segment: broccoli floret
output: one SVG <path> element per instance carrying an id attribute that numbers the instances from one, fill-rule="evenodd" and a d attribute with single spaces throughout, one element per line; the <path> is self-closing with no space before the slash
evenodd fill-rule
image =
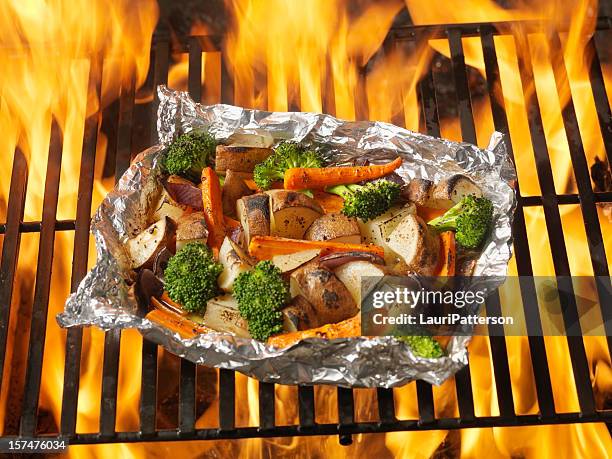
<path id="1" fill-rule="evenodd" d="M 374 182 L 370 182 L 364 185 L 338 185 L 327 189 L 326 191 L 344 197 L 344 202 L 342 213 L 350 217 L 357 217 L 365 221 L 375 218 L 388 210 L 399 198 L 401 186 L 396 183 L 386 180 L 381 180 Z"/>
<path id="2" fill-rule="evenodd" d="M 402 341 L 408 345 L 416 356 L 428 358 L 438 358 L 444 356 L 444 351 L 438 342 L 432 336 L 422 335 L 408 336 L 404 335 L 395 337 L 399 340 Z"/>
<path id="3" fill-rule="evenodd" d="M 491 201 L 487 198 L 468 195 L 444 214 L 430 221 L 429 225 L 440 231 L 456 231 L 455 235 L 457 243 L 466 248 L 478 248 L 486 237 L 492 222 L 493 214 L 493 206 Z"/>
<path id="4" fill-rule="evenodd" d="M 279 181 L 284 179 L 284 174 L 287 169 L 299 167 L 308 168 L 318 168 L 323 166 L 322 161 L 318 154 L 311 150 L 307 150 L 303 147 L 293 142 L 284 142 L 275 148 L 274 153 L 261 163 L 257 164 L 254 169 L 254 180 L 260 189 L 269 189 L 274 181 Z"/>
<path id="5" fill-rule="evenodd" d="M 192 131 L 178 137 L 168 148 L 162 159 L 162 166 L 166 172 L 182 176 L 195 182 L 199 182 L 202 169 L 208 165 L 211 158 L 214 157 L 216 144 L 215 138 L 206 132 L 198 131 Z"/>
<path id="6" fill-rule="evenodd" d="M 269 261 L 260 261 L 252 270 L 241 273 L 234 282 L 233 293 L 237 300 L 241 316 L 247 321 L 249 331 L 252 337 L 263 342 L 270 336 L 282 331 L 282 314 L 280 310 L 287 302 L 289 298 L 289 289 L 281 275 L 281 271 Z"/>
<path id="7" fill-rule="evenodd" d="M 191 242 L 182 247 L 175 255 L 171 257 L 164 272 L 165 287 L 171 299 L 181 304 L 186 311 L 201 313 L 205 311 L 207 301 L 217 295 L 218 291 L 217 278 L 221 273 L 223 269 L 222 265 L 214 260 L 212 253 L 205 244 L 198 242 Z"/>

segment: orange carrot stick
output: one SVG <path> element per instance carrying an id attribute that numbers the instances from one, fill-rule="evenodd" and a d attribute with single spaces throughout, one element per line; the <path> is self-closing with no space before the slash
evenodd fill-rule
<path id="1" fill-rule="evenodd" d="M 312 241 L 300 240 L 271 236 L 254 236 L 249 245 L 249 251 L 251 255 L 261 260 L 271 259 L 275 255 L 288 254 L 311 249 L 322 249 L 322 255 L 333 252 L 361 251 L 365 252 L 369 252 L 384 258 L 384 248 L 370 244 L 354 244 L 325 241 Z"/>
<path id="2" fill-rule="evenodd" d="M 275 335 L 268 338 L 267 344 L 279 348 L 284 348 L 295 343 L 308 338 L 321 338 L 330 339 L 361 336 L 361 317 L 358 313 L 358 315 L 337 323 L 329 324 L 316 328 L 305 330 Z"/>
<path id="3" fill-rule="evenodd" d="M 365 180 L 370 180 L 382 177 L 389 174 L 402 165 L 402 159 L 399 157 L 392 162 L 382 165 L 355 166 L 316 168 L 291 168 L 284 172 L 284 188 L 291 190 L 314 189 L 322 189 L 331 186 L 343 184 L 353 184 Z"/>
<path id="4" fill-rule="evenodd" d="M 446 231 L 439 234 L 440 240 L 440 258 L 436 272 L 437 276 L 446 276 L 450 277 L 455 275 L 456 257 L 455 234 L 451 231 Z"/>
<path id="5" fill-rule="evenodd" d="M 227 232 L 230 232 L 240 226 L 240 222 L 232 218 L 225 215 L 224 216 L 224 221 L 225 227 Z"/>
<path id="6" fill-rule="evenodd" d="M 201 177 L 201 186 L 203 205 L 203 209 L 209 233 L 208 242 L 209 246 L 213 249 L 213 253 L 217 254 L 225 236 L 225 228 L 221 193 L 221 189 L 218 177 L 212 168 L 208 167 L 203 169 Z"/>
<path id="7" fill-rule="evenodd" d="M 168 309 L 154 309 L 146 315 L 147 319 L 160 325 L 170 330 L 179 334 L 183 338 L 193 338 L 204 333 L 209 333 L 213 330 L 195 323 Z"/>

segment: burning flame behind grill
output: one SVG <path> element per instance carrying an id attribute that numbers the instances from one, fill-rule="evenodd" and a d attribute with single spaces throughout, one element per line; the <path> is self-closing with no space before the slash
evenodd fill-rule
<path id="1" fill-rule="evenodd" d="M 6 155 L 4 176 L 0 181 L 0 220 L 5 221 L 12 153 L 17 146 L 28 159 L 29 175 L 24 221 L 40 221 L 50 138 L 54 121 L 62 132 L 63 149 L 57 220 L 74 218 L 85 119 L 115 99 L 132 82 L 141 87 L 148 71 L 150 40 L 158 16 L 154 1 L 24 2 L 13 1 L 0 4 L 0 133 L 0 150 Z M 333 111 L 336 116 L 347 119 L 367 118 L 404 124 L 408 129 L 419 130 L 418 81 L 428 69 L 435 51 L 449 57 L 448 41 L 423 37 L 410 48 L 395 47 L 379 52 L 394 18 L 404 5 L 394 0 L 374 2 L 356 14 L 344 0 L 306 2 L 238 0 L 226 3 L 233 19 L 225 46 L 235 80 L 236 105 L 274 110 Z M 406 432 L 358 436 L 349 448 L 340 447 L 336 438 L 253 439 L 233 443 L 217 442 L 71 447 L 70 454 L 88 456 L 133 455 L 150 456 L 174 454 L 191 457 L 212 449 L 236 457 L 256 457 L 268 454 L 343 457 L 383 455 L 428 457 L 445 447 L 468 456 L 520 456 L 554 457 L 567 450 L 578 456 L 604 457 L 612 448 L 608 431 L 602 424 L 481 429 L 454 432 Z M 503 10 L 490 0 L 473 0 L 456 9 L 443 0 L 406 1 L 415 24 L 546 19 L 561 29 L 565 60 L 588 162 L 605 156 L 588 77 L 589 58 L 582 50 L 595 26 L 596 2 L 543 1 Z M 527 51 L 508 37 L 495 38 L 504 101 L 523 195 L 540 194 L 522 91 L 538 95 L 558 194 L 576 191 L 561 112 L 570 94 L 557 94 L 545 37 L 531 34 L 529 42 L 536 86 L 522 89 L 516 55 Z M 53 320 L 68 295 L 73 233 L 56 232 L 40 405 L 59 426 L 63 377 L 65 334 Z M 13 300 L 6 362 L 14 362 L 27 355 L 27 338 L 20 334 L 32 300 L 39 235 L 23 234 Z M 103 334 L 96 330 L 85 330 L 76 432 L 98 431 Z M 141 340 L 135 331 L 122 333 L 118 399 L 117 430 L 138 430 Z M 527 339 L 518 337 L 506 338 L 516 412 L 522 414 L 538 412 Z M 498 415 L 488 339 L 477 336 L 469 347 L 477 416 Z M 557 411 L 579 410 L 565 339 L 546 338 Z M 570 204 L 560 208 L 573 275 L 592 275 L 580 207 Z M 539 207 L 525 209 L 535 275 L 554 275 L 543 214 Z M 584 338 L 596 398 L 612 392 L 612 371 L 604 337 Z M 257 381 L 236 375 L 237 425 L 258 425 Z M 25 375 L 7 364 L 0 399 L 0 430 Z M 296 388 L 276 387 L 277 424 L 297 423 Z M 494 126 L 487 97 L 473 99 L 478 145 L 485 145 Z M 212 54 L 203 54 L 204 101 L 218 102 L 218 62 Z M 453 380 L 433 390 L 437 416 L 458 415 Z M 337 422 L 335 392 L 329 388 L 316 388 L 317 422 Z M 414 384 L 395 390 L 397 416 L 401 419 L 418 419 Z M 99 135 L 93 203 L 94 210 L 113 182 L 101 179 L 107 140 Z M 356 420 L 376 420 L 375 390 L 356 390 Z M 485 75 L 480 38 L 463 38 L 466 63 Z M 440 131 L 445 138 L 461 140 L 458 120 L 443 117 Z M 185 80 L 186 58 L 170 71 L 169 84 L 178 88 Z M 215 401 L 197 422 L 197 427 L 217 425 Z M 611 223 L 600 214 L 606 249 L 612 247 Z M 96 91 L 96 64 L 104 60 L 100 96 Z M 609 87 L 612 80 L 610 69 L 604 68 Z M 511 263 L 510 273 L 516 275 L 516 264 Z M 91 246 L 90 265 L 96 255 Z"/>

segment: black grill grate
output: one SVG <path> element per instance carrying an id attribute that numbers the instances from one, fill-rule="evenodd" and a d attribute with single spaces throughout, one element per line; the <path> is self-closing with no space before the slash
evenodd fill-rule
<path id="1" fill-rule="evenodd" d="M 397 420 L 392 389 L 377 389 L 379 422 L 356 422 L 353 389 L 337 388 L 338 423 L 315 423 L 315 395 L 313 387 L 301 386 L 297 392 L 299 425 L 277 426 L 275 420 L 275 385 L 259 383 L 259 427 L 236 427 L 235 375 L 231 370 L 219 370 L 219 428 L 196 429 L 196 365 L 182 359 L 180 365 L 179 420 L 177 429 L 161 430 L 156 428 L 158 345 L 143 341 L 140 410 L 140 432 L 116 432 L 118 371 L 121 331 L 105 333 L 99 433 L 76 433 L 77 402 L 83 334 L 81 329 L 70 329 L 67 335 L 60 435 L 69 437 L 72 443 L 122 442 L 314 435 L 338 435 L 342 444 L 351 444 L 351 435 L 356 433 L 590 422 L 612 422 L 612 411 L 596 407 L 583 340 L 580 336 L 567 338 L 580 412 L 560 413 L 556 411 L 546 351 L 538 311 L 524 307 L 530 335 L 528 341 L 540 414 L 519 415 L 515 413 L 506 343 L 504 336 L 489 337 L 499 416 L 475 416 L 473 391 L 469 365 L 455 376 L 459 417 L 435 417 L 433 387 L 421 381 L 415 382 L 419 417 L 414 420 Z M 19 431 L 8 435 L 28 437 L 37 436 L 38 409 L 45 335 L 47 316 L 55 231 L 75 231 L 71 287 L 73 291 L 86 272 L 89 240 L 89 227 L 98 131 L 102 120 L 102 112 L 86 119 L 78 193 L 76 220 L 56 220 L 61 158 L 61 132 L 54 124 L 45 185 L 42 222 L 22 222 L 28 173 L 24 155 L 17 149 L 14 158 L 6 224 L 0 225 L 0 234 L 4 234 L 0 271 L 0 369 L 4 365 L 12 291 L 22 233 L 40 232 L 40 241 L 24 394 Z M 562 226 L 559 205 L 580 203 L 593 271 L 596 276 L 609 277 L 609 271 L 595 203 L 612 202 L 612 192 L 593 192 L 572 99 L 561 112 L 579 194 L 556 194 L 538 99 L 535 95 L 525 100 L 541 195 L 522 197 L 517 183 L 518 204 L 513 231 L 517 272 L 524 277 L 533 275 L 523 207 L 538 206 L 543 207 L 556 275 L 571 275 Z M 379 52 L 387 52 L 403 40 L 415 41 L 424 37 L 449 39 L 452 73 L 461 132 L 464 141 L 476 143 L 476 133 L 461 37 L 480 36 L 486 72 L 487 87 L 495 129 L 507 133 L 509 128 L 504 105 L 493 93 L 501 88 L 494 38 L 499 24 L 466 24 L 445 26 L 396 27 L 391 30 Z M 118 103 L 115 167 L 117 180 L 128 166 L 132 155 L 133 125 L 135 117 L 135 89 L 133 80 L 122 92 Z M 612 149 L 612 117 L 593 37 L 587 47 L 594 55 L 589 74 L 600 126 L 608 160 Z M 202 100 L 201 52 L 221 52 L 221 37 L 191 37 L 189 41 L 189 91 L 195 100 Z M 425 131 L 435 137 L 441 134 L 433 72 L 430 68 L 418 86 Z M 170 58 L 170 34 L 158 29 L 152 50 L 152 86 L 167 83 Z M 569 91 L 566 68 L 561 54 L 553 51 L 552 66 L 558 93 Z M 611 348 L 612 304 L 604 284 L 598 285 L 603 317 L 607 324 L 608 352 Z M 221 97 L 223 102 L 232 104 L 234 90 L 223 55 L 221 55 Z M 520 53 L 519 68 L 523 89 L 534 82 L 533 69 L 527 53 Z M 335 107 L 332 79 L 328 77 L 322 84 L 323 110 L 334 115 Z M 526 34 L 539 30 L 535 23 L 523 22 L 515 38 L 516 47 L 527 46 Z M 572 299 L 562 308 L 565 324 L 578 324 L 576 301 Z M 90 86 L 99 94 L 103 62 L 95 62 L 91 69 Z M 533 282 L 524 281 L 521 292 L 525 306 L 536 295 Z M 490 314 L 500 314 L 500 296 L 495 295 L 485 304 Z M 151 143 L 155 143 L 155 101 L 148 112 Z M 559 36 L 556 32 L 549 35 L 550 50 L 561 49 Z M 368 104 L 360 103 L 356 111 L 360 118 L 368 118 Z M 598 20 L 598 30 L 611 29 L 610 19 Z M 394 119 L 395 124 L 402 124 L 404 119 Z"/>

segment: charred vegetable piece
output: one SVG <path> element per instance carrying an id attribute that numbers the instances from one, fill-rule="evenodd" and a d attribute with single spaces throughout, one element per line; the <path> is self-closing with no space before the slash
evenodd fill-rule
<path id="1" fill-rule="evenodd" d="M 234 284 L 234 295 L 238 302 L 240 314 L 248 323 L 249 332 L 254 339 L 264 341 L 270 336 L 282 331 L 283 321 L 281 310 L 288 300 L 289 289 L 281 274 L 280 270 L 268 261 L 258 263 L 251 271 L 244 272 L 239 275 Z"/>
<path id="2" fill-rule="evenodd" d="M 193 212 L 182 217 L 177 221 L 176 240 L 176 249 L 179 250 L 188 243 L 193 242 L 200 242 L 205 244 L 207 242 L 208 232 L 205 215 L 204 212 Z"/>
<path id="3" fill-rule="evenodd" d="M 223 213 L 232 218 L 238 218 L 236 210 L 236 203 L 239 198 L 253 194 L 244 181 L 244 178 L 232 170 L 227 170 L 223 186 L 222 193 Z"/>
<path id="4" fill-rule="evenodd" d="M 188 180 L 176 175 L 170 175 L 164 183 L 164 187 L 170 196 L 179 204 L 186 205 L 196 210 L 202 210 L 202 202 L 201 191 L 195 184 Z"/>
<path id="5" fill-rule="evenodd" d="M 284 176 L 284 188 L 292 190 L 313 189 L 322 189 L 338 185 L 354 184 L 366 180 L 371 180 L 379 178 L 389 174 L 402 165 L 402 159 L 398 157 L 392 162 L 382 165 L 357 166 L 321 167 L 316 168 L 310 167 L 297 167 L 287 170 Z"/>
<path id="6" fill-rule="evenodd" d="M 221 191 L 220 183 L 216 174 L 210 167 L 206 167 L 202 171 L 200 188 L 201 186 L 203 209 L 209 233 L 207 243 L 212 248 L 214 253 L 217 254 L 225 236 L 225 227 Z"/>
<path id="7" fill-rule="evenodd" d="M 362 244 L 350 244 L 326 241 L 312 241 L 298 240 L 269 236 L 254 236 L 249 245 L 249 253 L 253 256 L 259 259 L 270 259 L 277 255 L 286 254 L 307 250 L 315 249 L 319 249 L 325 254 L 333 252 L 362 251 L 369 252 L 384 257 L 384 250 L 381 246 Z"/>
<path id="8" fill-rule="evenodd" d="M 208 165 L 215 152 L 216 142 L 213 136 L 205 132 L 199 131 L 192 131 L 178 137 L 168 148 L 162 158 L 162 167 L 170 174 L 176 174 L 196 182 L 199 181 L 202 169 Z"/>
<path id="9" fill-rule="evenodd" d="M 459 203 L 464 197 L 469 196 L 482 197 L 482 191 L 472 179 L 462 174 L 456 174 L 439 182 L 433 187 L 429 201 L 425 205 L 429 207 L 447 210 L 454 205 Z"/>
<path id="10" fill-rule="evenodd" d="M 323 211 L 320 205 L 314 200 L 308 196 L 300 192 L 281 190 L 271 190 L 266 192 L 270 197 L 270 211 L 271 220 L 270 234 L 276 236 L 294 239 L 301 239 L 314 221 L 322 215 Z"/>
<path id="11" fill-rule="evenodd" d="M 127 241 L 127 249 L 131 259 L 132 268 L 151 267 L 158 252 L 167 246 L 172 243 L 175 226 L 172 219 L 165 217 L 154 223 L 135 237 Z"/>
<path id="12" fill-rule="evenodd" d="M 174 255 L 168 262 L 164 275 L 165 287 L 171 299 L 181 304 L 186 311 L 202 313 L 206 307 L 206 302 L 215 296 L 219 291 L 217 279 L 223 270 L 223 266 L 214 260 L 212 253 L 204 243 L 193 242 L 187 244 Z"/>
<path id="13" fill-rule="evenodd" d="M 223 173 L 228 170 L 243 172 L 253 172 L 255 165 L 263 161 L 272 154 L 272 150 L 268 148 L 263 148 L 243 146 L 227 145 L 218 145 L 216 148 L 216 153 L 215 168 L 218 173 Z"/>
<path id="14" fill-rule="evenodd" d="M 401 258 L 394 269 L 399 274 L 404 274 L 408 272 L 413 272 L 428 276 L 433 274 L 438 264 L 440 253 L 440 243 L 438 234 L 427 225 L 420 217 L 411 214 L 405 217 L 397 226 L 388 238 L 387 246 Z"/>
<path id="15" fill-rule="evenodd" d="M 341 196 L 345 199 L 342 211 L 343 214 L 350 217 L 356 217 L 366 221 L 373 219 L 384 213 L 392 207 L 399 199 L 401 188 L 399 184 L 384 180 L 375 182 L 371 182 L 365 185 L 341 185 L 328 188 L 327 191 Z"/>
<path id="16" fill-rule="evenodd" d="M 307 149 L 294 142 L 283 142 L 274 149 L 274 154 L 270 156 L 264 161 L 254 167 L 254 181 L 261 189 L 265 190 L 271 188 L 273 181 L 284 181 L 285 171 L 291 168 L 299 168 L 303 167 L 310 168 L 318 168 L 322 166 L 322 161 L 317 153 Z M 309 187 L 297 188 L 300 189 L 305 189 Z"/>
<path id="17" fill-rule="evenodd" d="M 291 302 L 291 303 L 282 310 L 283 318 L 283 327 L 285 331 L 294 332 L 294 331 L 305 330 L 315 327 L 315 322 L 311 320 L 316 317 L 316 312 L 311 304 L 302 296 L 298 294 Z"/>
<path id="18" fill-rule="evenodd" d="M 361 243 L 361 234 L 358 222 L 353 218 L 347 216 L 340 213 L 330 213 L 320 217 L 312 223 L 304 236 L 305 239 L 310 240 L 332 241 L 336 242 L 345 243 L 357 244 Z"/>
<path id="19" fill-rule="evenodd" d="M 493 206 L 489 198 L 470 196 L 465 197 L 457 204 L 450 209 L 443 215 L 430 221 L 429 225 L 441 232 L 450 230 L 456 232 L 455 236 L 458 244 L 466 248 L 479 248 L 486 237 L 490 229 L 493 215 Z"/>
<path id="20" fill-rule="evenodd" d="M 237 201 L 237 212 L 244 231 L 245 240 L 247 245 L 254 236 L 266 236 L 270 234 L 270 227 L 271 223 L 270 214 L 269 196 L 263 193 L 253 195 L 244 197 Z"/>

